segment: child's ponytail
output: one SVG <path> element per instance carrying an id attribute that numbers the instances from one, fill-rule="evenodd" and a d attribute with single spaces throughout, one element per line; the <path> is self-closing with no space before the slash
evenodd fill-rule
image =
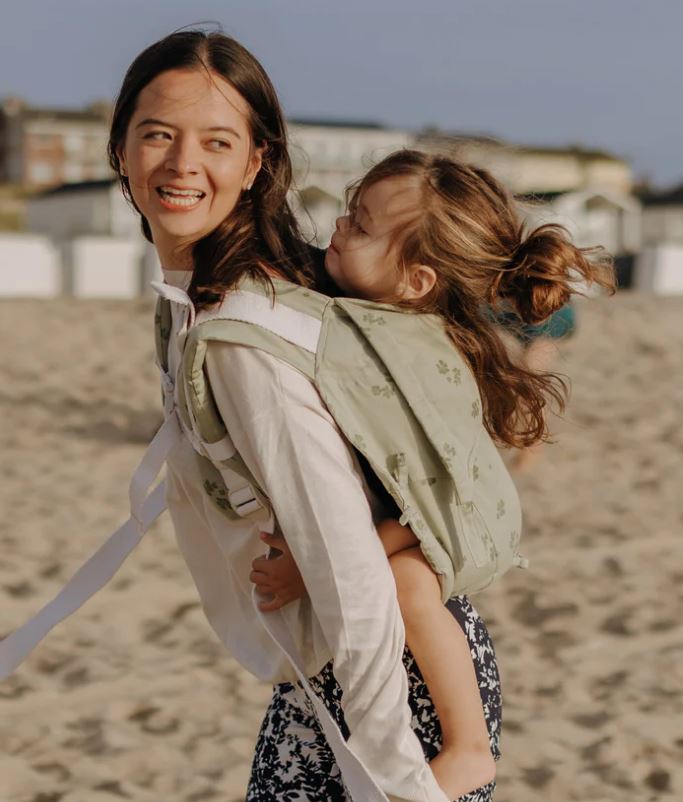
<path id="1" fill-rule="evenodd" d="M 601 248 L 585 249 L 579 248 L 572 243 L 565 228 L 556 224 L 545 224 L 534 229 L 527 236 L 522 236 L 510 259 L 509 264 L 502 269 L 491 287 L 491 301 L 495 304 L 498 297 L 507 300 L 513 304 L 521 319 L 528 324 L 539 324 L 568 303 L 572 295 L 580 291 L 580 284 L 597 284 L 610 291 L 614 289 L 610 258 Z"/>

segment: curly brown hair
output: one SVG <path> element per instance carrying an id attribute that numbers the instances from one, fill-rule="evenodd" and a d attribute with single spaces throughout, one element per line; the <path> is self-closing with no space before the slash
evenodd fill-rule
<path id="1" fill-rule="evenodd" d="M 549 402 L 562 413 L 568 393 L 567 381 L 555 373 L 537 373 L 514 361 L 488 311 L 502 304 L 511 305 L 526 324 L 538 324 L 565 305 L 573 294 L 582 292 L 577 282 L 600 285 L 612 294 L 615 288 L 612 260 L 602 248 L 579 248 L 572 243 L 565 227 L 547 223 L 527 232 L 514 198 L 488 171 L 441 156 L 408 149 L 393 153 L 380 162 L 349 190 L 349 209 L 354 215 L 362 192 L 380 180 L 402 176 L 415 178 L 420 195 L 418 208 L 410 221 L 395 232 L 392 244 L 399 255 L 399 266 L 406 271 L 410 265 L 429 265 L 437 276 L 433 289 L 422 298 L 400 303 L 416 312 L 439 314 L 444 319 L 450 338 L 469 363 L 482 395 L 484 423 L 491 436 L 502 446 L 526 447 L 549 437 L 544 411 Z"/>

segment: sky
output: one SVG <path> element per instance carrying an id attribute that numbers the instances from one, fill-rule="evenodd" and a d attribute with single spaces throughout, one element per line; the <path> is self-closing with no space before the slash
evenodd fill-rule
<path id="1" fill-rule="evenodd" d="M 180 27 L 213 22 L 247 46 L 263 64 L 275 84 L 288 117 L 372 121 L 416 130 L 429 125 L 446 130 L 486 134 L 525 144 L 558 146 L 575 144 L 606 150 L 631 161 L 637 177 L 664 188 L 683 181 L 683 0 L 412 0 L 250 0 L 2 0 L 0 15 L 0 96 L 17 95 L 36 105 L 80 106 L 97 99 L 113 99 L 128 64 L 145 46 Z"/>

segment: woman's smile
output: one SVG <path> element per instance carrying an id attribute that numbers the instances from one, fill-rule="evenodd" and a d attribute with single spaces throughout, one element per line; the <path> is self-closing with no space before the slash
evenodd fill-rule
<path id="1" fill-rule="evenodd" d="M 183 188 L 170 185 L 164 185 L 156 188 L 161 205 L 170 211 L 177 212 L 185 212 L 193 210 L 198 207 L 200 203 L 205 197 L 206 193 L 199 189 Z"/>

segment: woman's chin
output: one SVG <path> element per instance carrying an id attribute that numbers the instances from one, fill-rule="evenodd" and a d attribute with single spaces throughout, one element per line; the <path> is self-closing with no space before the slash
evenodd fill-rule
<path id="1" fill-rule="evenodd" d="M 157 225 L 150 223 L 155 242 L 164 241 L 168 243 L 186 244 L 195 242 L 201 239 L 209 233 L 212 229 L 206 226 L 197 225 L 197 223 L 187 220 L 176 223 L 164 224 L 167 221 L 157 221 Z"/>

